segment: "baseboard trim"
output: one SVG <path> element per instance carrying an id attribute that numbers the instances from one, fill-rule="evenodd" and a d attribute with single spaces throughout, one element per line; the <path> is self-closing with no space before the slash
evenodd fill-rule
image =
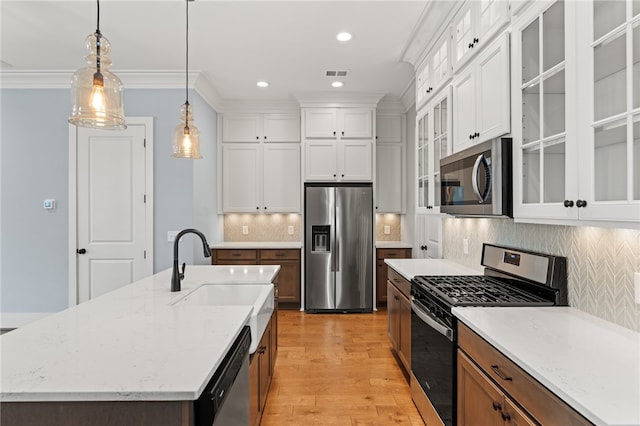
<path id="1" fill-rule="evenodd" d="M 55 312 L 35 312 L 31 313 L 0 313 L 0 328 L 7 329 L 19 328 L 20 327 L 53 314 Z"/>

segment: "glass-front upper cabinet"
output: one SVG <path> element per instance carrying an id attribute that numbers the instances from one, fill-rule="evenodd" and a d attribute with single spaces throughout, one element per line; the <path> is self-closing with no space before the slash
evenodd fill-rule
<path id="1" fill-rule="evenodd" d="M 589 24 L 581 35 L 585 40 L 585 69 L 592 98 L 587 107 L 588 125 L 580 142 L 579 149 L 584 167 L 580 176 L 585 188 L 580 190 L 582 208 L 580 214 L 581 218 L 600 220 L 640 222 L 640 1 L 610 0 L 596 0 L 583 6 L 579 13 L 586 13 L 584 21 Z"/>
<path id="2" fill-rule="evenodd" d="M 567 194 L 576 192 L 577 185 L 573 162 L 575 158 L 574 132 L 567 132 L 567 123 L 576 111 L 566 100 L 571 91 L 570 70 L 575 62 L 567 48 L 565 14 L 569 5 L 561 0 L 546 3 L 525 12 L 516 23 L 513 39 L 514 45 L 512 86 L 514 129 L 514 185 L 515 189 L 514 210 L 515 217 L 564 218 L 577 218 L 577 213 L 564 207 Z"/>
<path id="3" fill-rule="evenodd" d="M 418 195 L 417 198 L 417 213 L 432 213 L 436 214 L 440 212 L 441 194 L 440 159 L 451 153 L 451 138 L 452 118 L 450 109 L 452 93 L 451 86 L 447 86 L 437 94 L 433 98 L 423 109 L 418 112 L 417 133 L 417 150 L 416 154 L 417 162 L 417 183 Z"/>

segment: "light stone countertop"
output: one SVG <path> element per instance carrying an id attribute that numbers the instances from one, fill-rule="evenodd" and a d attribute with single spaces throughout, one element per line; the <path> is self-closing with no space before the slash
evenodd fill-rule
<path id="1" fill-rule="evenodd" d="M 410 248 L 414 247 L 412 245 L 405 242 L 399 241 L 376 241 L 375 243 L 375 247 L 384 249 L 387 248 Z"/>
<path id="2" fill-rule="evenodd" d="M 127 401 L 132 400 L 163 401 L 196 400 L 250 317 L 252 306 L 218 306 L 170 305 L 190 290 L 207 283 L 270 284 L 279 270 L 280 266 L 200 266 L 188 265 L 180 294 L 170 292 L 171 268 L 0 336 L 0 401 Z"/>
<path id="3" fill-rule="evenodd" d="M 483 275 L 483 268 L 473 269 L 453 261 L 445 259 L 385 259 L 385 263 L 392 268 L 410 282 L 415 276 L 426 275 Z"/>
<path id="4" fill-rule="evenodd" d="M 452 312 L 464 323 L 542 384 L 589 420 L 597 425 L 640 425 L 640 334 L 570 307 L 500 307 L 494 308 L 472 307 L 455 307 Z"/>
<path id="5" fill-rule="evenodd" d="M 280 241 L 278 242 L 220 242 L 212 245 L 211 248 L 214 249 L 301 249 L 303 244 L 299 241 Z"/>

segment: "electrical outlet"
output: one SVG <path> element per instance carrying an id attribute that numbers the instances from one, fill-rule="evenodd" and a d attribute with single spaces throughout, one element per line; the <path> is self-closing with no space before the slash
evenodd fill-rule
<path id="1" fill-rule="evenodd" d="M 174 242 L 176 237 L 179 232 L 180 231 L 168 231 L 167 234 L 167 241 L 170 242 Z"/>
<path id="2" fill-rule="evenodd" d="M 249 227 L 247 225 L 243 225 L 242 228 L 242 234 L 244 235 L 248 235 L 249 233 Z"/>
<path id="3" fill-rule="evenodd" d="M 469 240 L 466 238 L 464 238 L 463 241 L 463 254 L 468 255 L 469 253 Z"/>
<path id="4" fill-rule="evenodd" d="M 288 227 L 288 235 L 293 235 L 294 233 L 294 226 L 290 225 Z"/>
<path id="5" fill-rule="evenodd" d="M 390 225 L 384 225 L 384 234 L 386 235 L 390 234 Z"/>
<path id="6" fill-rule="evenodd" d="M 635 293 L 635 302 L 636 304 L 640 304 L 640 272 L 636 272 L 634 273 Z"/>

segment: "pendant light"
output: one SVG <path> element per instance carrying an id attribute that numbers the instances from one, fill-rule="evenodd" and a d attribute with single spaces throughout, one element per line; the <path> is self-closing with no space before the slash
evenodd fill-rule
<path id="1" fill-rule="evenodd" d="M 178 158 L 182 158 L 201 159 L 199 137 L 199 132 L 196 126 L 193 125 L 193 109 L 188 100 L 188 49 L 189 17 L 188 6 L 189 2 L 195 0 L 185 0 L 186 6 L 186 79 L 185 87 L 186 95 L 186 102 L 182 105 L 181 112 L 181 123 L 175 127 L 173 135 L 173 152 L 172 156 Z"/>
<path id="2" fill-rule="evenodd" d="M 95 33 L 89 35 L 86 40 L 86 45 L 89 51 L 88 55 L 84 57 L 89 66 L 80 69 L 73 75 L 71 83 L 71 92 L 73 104 L 72 111 L 68 121 L 72 124 L 78 126 L 102 129 L 126 129 L 123 104 L 123 85 L 119 78 L 110 71 L 111 62 L 108 56 L 110 49 L 110 42 L 100 33 L 100 4 L 97 0 L 97 27 Z"/>

